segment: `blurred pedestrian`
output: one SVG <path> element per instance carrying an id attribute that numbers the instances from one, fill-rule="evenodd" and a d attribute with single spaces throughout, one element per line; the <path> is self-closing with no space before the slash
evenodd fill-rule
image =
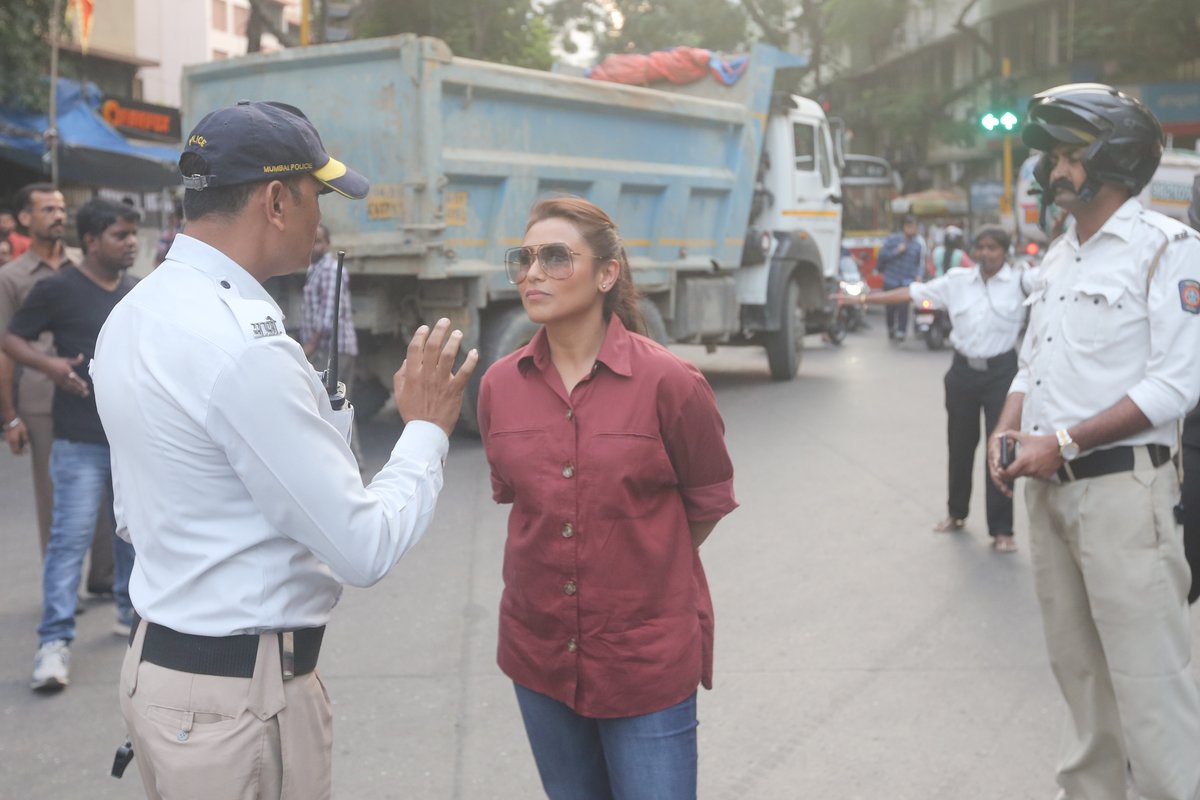
<path id="1" fill-rule="evenodd" d="M 1191 583 L 1188 595 L 1189 603 L 1195 603 L 1200 597 L 1200 407 L 1192 410 L 1184 420 L 1181 441 L 1181 464 L 1183 475 L 1181 505 L 1185 552 L 1191 573 Z M 1189 222 L 1194 229 L 1200 231 L 1200 173 L 1194 179 L 1191 202 L 1188 212 Z"/>
<path id="2" fill-rule="evenodd" d="M 878 257 L 879 268 L 883 276 L 883 289 L 888 290 L 906 287 L 918 279 L 922 272 L 925 261 L 925 246 L 918 234 L 918 226 L 916 217 L 908 215 L 903 218 L 901 230 L 890 234 L 881 246 Z M 906 304 L 889 304 L 886 313 L 889 339 L 903 342 L 906 337 L 908 326 L 909 310 Z"/>
<path id="3" fill-rule="evenodd" d="M 140 618 L 122 665 L 119 700 L 148 797 L 330 798 L 333 710 L 316 669 L 325 627 L 345 583 L 364 587 L 378 582 L 426 532 L 443 482 L 443 466 L 467 381 L 478 359 L 474 350 L 455 374 L 451 372 L 462 336 L 445 321 L 418 329 L 394 382 L 397 408 L 407 424 L 387 463 L 366 487 L 347 445 L 350 411 L 336 410 L 298 343 L 284 334 L 281 311 L 261 285 L 269 276 L 293 273 L 307 260 L 320 216 L 319 195 L 330 190 L 361 200 L 369 191 L 368 181 L 326 153 L 316 130 L 299 109 L 282 103 L 245 101 L 206 114 L 192 131 L 180 159 L 187 222 L 164 261 L 116 307 L 102 330 L 92 368 L 98 409 L 109 439 L 120 524 L 138 551 L 129 591 Z"/>
<path id="4" fill-rule="evenodd" d="M 10 258 L 20 257 L 29 248 L 30 238 L 18 232 L 16 218 L 13 212 L 7 209 L 0 209 L 0 239 L 9 242 L 11 250 Z"/>
<path id="5" fill-rule="evenodd" d="M 329 368 L 335 327 L 337 332 L 338 370 L 347 388 L 347 400 L 352 401 L 353 380 L 356 357 L 358 353 L 357 338 L 354 326 L 349 274 L 342 271 L 337 321 L 334 325 L 334 300 L 338 292 L 337 260 L 330 248 L 330 234 L 325 224 L 318 224 L 303 291 L 303 312 L 300 336 L 304 351 L 310 362 L 319 372 Z M 351 437 L 351 448 L 359 464 L 364 463 L 356 426 Z"/>
<path id="6" fill-rule="evenodd" d="M 1180 528 L 1173 515 L 1180 488 L 1170 456 L 1178 421 L 1200 398 L 1200 236 L 1180 222 L 1143 208 L 1137 197 L 1157 170 L 1163 147 L 1162 126 L 1141 102 L 1109 86 L 1071 83 L 1034 95 L 1022 133 L 1023 142 L 1042 153 L 1034 174 L 1050 200 L 1072 215 L 1065 233 L 1051 245 L 1032 285 L 1030 320 L 1014 380 L 987 455 L 994 482 L 1008 493 L 1011 480 L 1025 476 L 1034 574 L 1050 660 L 1068 709 L 1056 775 L 1064 798 L 1125 800 L 1127 764 L 1138 796 L 1163 800 L 1194 800 L 1200 792 L 1200 695 L 1193 672 L 1188 570 Z M 1000 464 L 999 434 L 1018 440 L 1020 450 L 1010 467 Z"/>
<path id="7" fill-rule="evenodd" d="M 978 268 L 955 266 L 939 277 L 881 293 L 860 295 L 860 303 L 894 305 L 930 300 L 935 308 L 948 310 L 953 324 L 949 339 L 955 351 L 950 369 L 944 378 L 948 455 L 948 516 L 935 525 L 934 531 L 949 532 L 963 529 L 969 512 L 976 449 L 980 439 L 980 417 L 983 413 L 985 442 L 995 427 L 1017 367 L 1016 347 L 1024 322 L 1025 270 L 1007 263 L 1010 235 L 997 225 L 980 228 L 973 241 Z M 984 476 L 988 531 L 995 551 L 1009 554 L 1017 549 L 1013 532 L 1013 503 Z M 953 247 L 953 233 L 948 231 L 946 247 Z"/>
<path id="8" fill-rule="evenodd" d="M 966 253 L 965 237 L 961 228 L 950 224 L 944 230 L 943 241 L 933 248 L 930 261 L 931 269 L 926 272 L 935 277 L 942 276 L 955 267 L 970 267 L 975 265 Z"/>
<path id="9" fill-rule="evenodd" d="M 714 614 L 698 550 L 719 519 L 734 509 L 733 474 L 713 393 L 699 370 L 644 336 L 629 265 L 615 223 L 600 209 L 579 197 L 541 200 L 532 208 L 522 246 L 506 252 L 505 267 L 531 321 L 542 325 L 528 345 L 495 363 L 482 378 L 478 418 L 497 502 L 510 504 L 500 616 L 498 666 L 511 678 L 543 786 L 549 798 L 695 797 L 697 777 L 697 685 L 711 688 Z"/>
<path id="10" fill-rule="evenodd" d="M 12 245 L 7 238 L 0 238 L 0 267 L 12 260 L 13 256 Z"/>
<path id="11" fill-rule="evenodd" d="M 92 541 L 101 507 L 112 503 L 112 479 L 108 442 L 97 412 L 88 371 L 100 330 L 112 308 L 135 284 L 126 273 L 136 259 L 139 212 L 127 205 L 97 198 L 80 207 L 77 214 L 78 233 L 85 254 L 78 267 L 66 264 L 54 275 L 36 284 L 11 322 L 3 343 L 6 354 L 26 367 L 40 371 L 54 382 L 51 475 L 54 487 L 53 524 L 43 567 L 43 610 L 31 687 L 40 691 L 57 691 L 69 683 L 69 647 L 75 636 L 76 601 L 84 559 Z M 131 545 L 113 536 L 113 592 L 118 610 L 114 633 L 128 638 L 133 615 L 127 588 L 134 558 Z M 40 353 L 33 345 L 44 332 L 53 333 L 55 356 Z"/>

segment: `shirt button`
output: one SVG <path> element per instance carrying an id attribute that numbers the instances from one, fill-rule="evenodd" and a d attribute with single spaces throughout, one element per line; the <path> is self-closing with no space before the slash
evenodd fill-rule
<path id="1" fill-rule="evenodd" d="M 577 590 L 577 584 L 573 581 L 568 581 L 563 588 L 564 593 L 570 596 L 576 595 Z"/>
<path id="2" fill-rule="evenodd" d="M 562 472 L 563 477 L 568 479 L 574 476 L 574 468 L 571 464 L 563 465 Z"/>
<path id="3" fill-rule="evenodd" d="M 567 650 L 572 653 L 576 652 L 578 650 L 578 646 L 577 642 L 574 638 L 570 638 L 567 643 Z"/>
<path id="4" fill-rule="evenodd" d="M 1040 379 L 1035 382 L 1035 385 L 1039 386 L 1043 383 L 1042 382 Z"/>
<path id="5" fill-rule="evenodd" d="M 1032 427 L 1034 431 L 1038 431 L 1040 429 L 1038 425 L 1036 425 Z"/>
<path id="6" fill-rule="evenodd" d="M 568 408 L 566 412 L 566 417 L 568 420 L 572 420 L 574 416 L 574 414 L 573 409 L 569 408 Z"/>
<path id="7" fill-rule="evenodd" d="M 186 742 L 189 737 L 189 733 L 183 730 L 179 730 L 177 734 L 177 740 L 180 742 Z"/>
<path id="8" fill-rule="evenodd" d="M 1052 336 L 1047 336 L 1046 341 L 1048 342 L 1052 342 L 1053 339 Z"/>
<path id="9" fill-rule="evenodd" d="M 574 535 L 574 531 L 573 527 L 570 523 L 566 523 L 562 528 L 561 535 L 565 538 L 570 538 Z"/>
<path id="10" fill-rule="evenodd" d="M 220 284 L 223 288 L 227 289 L 231 288 L 231 286 L 229 282 L 225 280 L 221 280 Z"/>

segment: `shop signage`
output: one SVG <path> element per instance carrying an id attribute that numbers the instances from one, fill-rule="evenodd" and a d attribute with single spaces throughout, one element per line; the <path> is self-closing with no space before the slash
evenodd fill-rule
<path id="1" fill-rule="evenodd" d="M 179 142 L 181 138 L 181 122 L 179 110 L 171 107 L 156 105 L 128 99 L 105 96 L 100 107 L 100 114 L 107 123 L 120 132 L 131 136 L 167 142 Z"/>

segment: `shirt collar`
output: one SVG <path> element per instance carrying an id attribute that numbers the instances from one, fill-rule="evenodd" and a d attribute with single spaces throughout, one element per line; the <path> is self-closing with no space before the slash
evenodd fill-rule
<path id="1" fill-rule="evenodd" d="M 1142 210 L 1142 205 L 1136 197 L 1130 197 L 1108 218 L 1097 233 L 1101 235 L 1108 234 L 1114 235 L 1126 242 L 1132 241 L 1135 222 Z M 1067 235 L 1068 240 L 1077 251 L 1080 247 L 1075 223 L 1073 219 Z"/>
<path id="2" fill-rule="evenodd" d="M 632 344 L 631 335 L 615 313 L 609 320 L 604 339 L 596 359 L 596 364 L 603 364 L 613 373 L 626 377 L 632 376 L 630 351 Z M 548 339 L 543 325 L 535 334 L 533 338 L 522 350 L 518 358 L 518 366 L 531 363 L 540 371 L 544 372 L 551 363 Z"/>
<path id="3" fill-rule="evenodd" d="M 998 280 L 1005 282 L 1011 279 L 1015 275 L 1012 265 L 1006 261 L 997 272 L 990 280 Z M 977 265 L 973 270 L 973 275 L 972 280 L 982 284 L 984 283 L 981 268 Z"/>
<path id="4" fill-rule="evenodd" d="M 3 266 L 23 270 L 26 275 L 32 275 L 42 268 L 56 272 L 56 268 L 52 267 L 37 254 L 32 248 L 28 248 L 22 255 Z M 67 265 L 76 265 L 78 259 L 74 257 L 77 251 L 73 252 L 74 248 L 64 248 L 64 261 L 60 264 L 60 268 Z"/>
<path id="5" fill-rule="evenodd" d="M 223 253 L 205 242 L 180 233 L 175 238 L 167 255 L 167 260 L 179 262 L 204 274 L 216 282 L 226 280 L 236 288 L 242 298 L 269 302 L 278 309 L 278 305 L 262 285 L 242 267 Z"/>

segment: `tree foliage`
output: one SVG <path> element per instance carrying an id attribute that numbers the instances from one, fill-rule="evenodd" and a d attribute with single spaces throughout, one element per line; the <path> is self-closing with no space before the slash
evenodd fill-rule
<path id="1" fill-rule="evenodd" d="M 434 36 L 445 41 L 456 55 L 521 66 L 546 69 L 554 62 L 551 50 L 553 31 L 535 7 L 533 0 L 366 0 L 354 19 L 354 35 L 360 38 L 407 33 Z"/>
<path id="2" fill-rule="evenodd" d="M 546 9 L 552 24 L 565 33 L 576 31 L 593 37 L 599 53 L 645 53 L 680 46 L 688 46 L 720 51 L 732 51 L 742 49 L 750 39 L 749 19 L 741 3 L 731 0 L 560 0 Z"/>
<path id="3" fill-rule="evenodd" d="M 54 0 L 4 0 L 0 5 L 0 29 L 3 33 L 3 44 L 0 48 L 0 105 L 14 106 L 44 111 L 48 101 L 44 76 L 50 72 L 50 48 L 47 43 Z"/>
<path id="4" fill-rule="evenodd" d="M 1087 4 L 1087 13 L 1076 14 L 1071 44 L 1074 60 L 1078 62 L 1095 62 L 1105 65 L 1103 79 L 1114 82 L 1130 82 L 1144 80 L 1164 80 L 1177 65 L 1196 59 L 1200 54 L 1200 9 L 1195 0 L 1093 0 Z"/>

